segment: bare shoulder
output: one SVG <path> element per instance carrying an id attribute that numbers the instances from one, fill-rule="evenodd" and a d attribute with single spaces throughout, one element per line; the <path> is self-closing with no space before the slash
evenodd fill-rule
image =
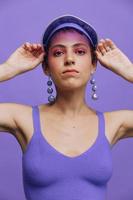
<path id="1" fill-rule="evenodd" d="M 23 151 L 24 151 L 24 150 L 31 139 L 33 135 L 34 131 L 33 115 L 32 114 L 33 107 L 32 105 L 20 104 L 16 104 L 14 110 L 15 108 L 15 121 L 17 128 L 17 130 L 14 136 L 15 136 L 21 147 Z M 38 105 L 40 112 L 44 111 L 43 110 L 47 105 L 43 104 L 42 105 Z"/>
<path id="2" fill-rule="evenodd" d="M 130 132 L 130 138 L 132 132 L 132 137 L 133 135 L 133 111 L 131 110 L 113 110 L 115 111 L 104 112 L 105 124 L 105 133 L 110 144 L 114 145 L 116 143 L 121 139 L 128 136 L 126 135 L 128 134 L 124 134 L 128 132 L 129 135 Z M 15 118 L 15 122 L 17 126 L 16 136 L 15 134 L 15 136 L 18 141 L 22 147 L 22 150 L 24 150 L 31 139 L 33 135 L 34 128 L 33 126 L 32 107 L 31 105 L 21 104 L 14 104 Z M 43 115 L 43 119 L 45 116 L 45 119 L 50 117 L 50 120 L 52 115 L 50 114 L 54 112 L 49 112 L 51 111 L 48 105 L 49 104 L 41 104 L 43 105 L 38 105 L 40 113 L 41 114 L 47 113 L 47 115 Z M 129 131 L 129 126 L 131 130 L 131 131 Z"/>
<path id="3" fill-rule="evenodd" d="M 20 132 L 24 131 L 24 129 L 28 127 L 29 124 L 32 124 L 32 107 L 31 105 L 23 104 L 13 104 L 15 105 L 14 108 L 15 112 L 14 117 L 15 122 L 17 126 L 18 132 L 20 131 Z"/>
<path id="4" fill-rule="evenodd" d="M 19 115 L 21 115 L 19 114 L 24 112 L 21 112 L 27 110 L 23 108 L 27 108 L 29 107 L 28 105 L 24 105 L 16 103 L 8 103 L 2 102 L 4 103 L 0 103 L 0 129 L 1 133 L 2 131 L 4 132 L 8 132 L 14 135 L 17 129 L 17 122 L 16 124 Z"/>
<path id="5" fill-rule="evenodd" d="M 16 127 L 16 129 L 14 133 L 13 134 L 20 145 L 22 150 L 24 149 L 27 143 L 28 138 L 31 138 L 32 134 L 31 129 L 32 128 L 33 131 L 33 127 L 31 127 L 32 124 L 32 106 L 30 105 L 16 103 L 12 103 L 11 102 L 10 107 L 13 107 L 13 114 L 14 120 Z"/>
<path id="6" fill-rule="evenodd" d="M 14 119 L 16 123 L 16 126 L 17 124 L 19 128 L 19 126 L 22 118 L 23 119 L 26 117 L 27 120 L 27 117 L 31 115 L 32 110 L 32 106 L 31 105 L 23 104 L 15 103 L 11 103 L 12 108 L 13 106 L 14 114 Z"/>
<path id="7" fill-rule="evenodd" d="M 128 110 L 124 109 L 122 110 L 115 110 L 108 112 L 104 112 L 105 121 L 106 125 L 106 133 L 107 137 L 112 144 L 116 144 L 119 140 L 127 137 L 131 137 L 131 131 L 133 134 L 133 110 Z M 126 134 L 127 132 L 129 133 L 129 129 L 131 126 L 131 130 L 130 134 Z"/>
<path id="8" fill-rule="evenodd" d="M 31 116 L 32 108 L 30 105 L 14 103 L 11 102 L 7 103 L 3 102 L 5 103 L 0 103 L 0 132 L 7 132 L 11 134 L 16 137 L 21 146 L 24 146 L 25 141 L 28 136 L 29 136 L 28 132 L 24 132 L 24 128 L 26 126 L 28 127 L 29 122 L 31 125 L 32 123 L 32 118 Z M 26 128 L 25 128 L 26 131 L 28 129 Z"/>

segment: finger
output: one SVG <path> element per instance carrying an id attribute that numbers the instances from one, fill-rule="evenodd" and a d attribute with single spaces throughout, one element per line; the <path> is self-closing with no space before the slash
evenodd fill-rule
<path id="1" fill-rule="evenodd" d="M 46 54 L 46 52 L 42 46 L 41 46 L 39 50 L 40 50 L 40 52 L 44 53 L 45 56 Z"/>
<path id="2" fill-rule="evenodd" d="M 43 54 L 44 58 L 46 54 L 47 53 L 43 50 L 41 49 L 37 52 L 38 56 L 42 54 Z"/>
<path id="3" fill-rule="evenodd" d="M 30 52 L 35 52 L 39 50 L 40 48 L 41 47 L 37 45 L 39 44 L 32 43 L 34 44 L 30 44 L 30 50 L 29 48 Z"/>
<path id="4" fill-rule="evenodd" d="M 40 53 L 44 52 L 46 55 L 46 51 L 45 53 L 43 46 L 41 44 L 37 44 L 33 46 L 33 49 L 34 53 L 40 54 Z"/>
<path id="5" fill-rule="evenodd" d="M 22 48 L 21 47 L 25 49 L 26 49 L 26 47 L 25 43 L 23 44 L 18 48 Z"/>
<path id="6" fill-rule="evenodd" d="M 35 44 L 35 43 L 31 45 L 32 51 L 37 51 L 41 49 L 43 51 L 44 51 L 43 46 L 42 48 L 41 44 Z"/>
<path id="7" fill-rule="evenodd" d="M 99 53 L 102 57 L 103 56 L 101 52 L 98 48 L 98 46 L 95 52 L 95 53 Z"/>
<path id="8" fill-rule="evenodd" d="M 38 43 L 38 45 L 37 43 L 38 48 L 42 48 L 43 46 L 42 45 Z"/>
<path id="9" fill-rule="evenodd" d="M 114 42 L 110 39 L 106 38 L 108 39 L 105 39 L 106 42 L 111 49 L 113 49 L 117 48 L 117 47 Z"/>
<path id="10" fill-rule="evenodd" d="M 22 49 L 23 48 L 26 50 L 28 50 L 27 43 L 25 43 L 22 45 Z"/>
<path id="11" fill-rule="evenodd" d="M 33 42 L 32 47 L 35 49 L 39 48 L 38 47 L 38 45 L 34 43 Z"/>
<path id="12" fill-rule="evenodd" d="M 37 44 L 37 50 L 41 50 L 42 52 L 46 52 L 45 51 L 42 45 L 41 44 Z"/>
<path id="13" fill-rule="evenodd" d="M 40 47 L 43 51 L 44 49 L 43 45 L 42 45 L 38 43 L 37 45 L 39 49 Z"/>
<path id="14" fill-rule="evenodd" d="M 40 54 L 38 58 L 41 60 L 41 63 L 44 59 L 44 52 L 41 54 Z"/>
<path id="15" fill-rule="evenodd" d="M 39 50 L 34 50 L 33 52 L 36 57 L 37 57 L 41 54 L 43 53 L 41 49 Z"/>
<path id="16" fill-rule="evenodd" d="M 103 43 L 100 42 L 98 45 L 98 49 L 101 53 L 103 56 L 106 52 L 106 49 L 104 48 Z"/>
<path id="17" fill-rule="evenodd" d="M 46 54 L 42 48 L 38 49 L 34 49 L 31 53 L 36 57 L 38 57 L 42 54 L 46 55 L 44 54 Z"/>
<path id="18" fill-rule="evenodd" d="M 37 45 L 35 44 L 30 44 L 31 50 L 32 52 L 37 49 Z"/>
<path id="19" fill-rule="evenodd" d="M 42 51 L 46 52 L 43 46 L 41 45 L 40 44 L 40 49 L 42 49 Z"/>
<path id="20" fill-rule="evenodd" d="M 100 53 L 97 49 L 95 52 L 97 59 L 100 59 L 102 56 L 101 51 Z"/>
<path id="21" fill-rule="evenodd" d="M 106 40 L 102 39 L 101 38 L 100 43 L 101 41 L 107 53 L 108 52 L 111 50 L 110 46 Z"/>
<path id="22" fill-rule="evenodd" d="M 31 44 L 28 42 L 26 42 L 25 45 L 26 45 L 26 49 L 29 51 L 32 51 Z"/>

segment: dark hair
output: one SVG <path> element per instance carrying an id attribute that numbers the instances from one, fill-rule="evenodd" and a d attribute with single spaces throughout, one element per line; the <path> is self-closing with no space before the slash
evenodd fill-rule
<path id="1" fill-rule="evenodd" d="M 74 28 L 70 27 L 67 27 L 63 28 L 59 30 L 58 29 L 50 39 L 47 45 L 48 46 L 45 46 L 43 45 L 44 48 L 46 53 L 44 59 L 43 64 L 47 66 L 48 64 L 48 52 L 51 45 L 52 40 L 53 36 L 55 36 L 56 33 L 63 31 L 76 31 L 87 38 L 88 42 L 89 45 L 91 50 L 92 64 L 94 64 L 95 63 L 97 59 L 96 60 L 95 50 L 91 43 L 87 37 L 84 33 Z"/>

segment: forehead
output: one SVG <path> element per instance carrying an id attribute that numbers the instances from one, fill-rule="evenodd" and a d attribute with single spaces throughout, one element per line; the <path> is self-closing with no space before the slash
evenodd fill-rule
<path id="1" fill-rule="evenodd" d="M 52 45 L 58 42 L 71 42 L 69 43 L 74 42 L 81 42 L 89 45 L 89 41 L 88 39 L 84 34 L 80 33 L 77 31 L 73 29 L 69 29 L 67 30 L 61 30 L 54 34 L 54 35 L 51 39 L 51 43 L 50 41 L 51 45 Z"/>

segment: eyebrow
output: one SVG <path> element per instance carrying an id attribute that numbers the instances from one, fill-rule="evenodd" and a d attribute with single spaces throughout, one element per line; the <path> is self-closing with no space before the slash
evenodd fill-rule
<path id="1" fill-rule="evenodd" d="M 60 44 L 55 44 L 57 45 L 53 45 L 50 49 L 52 49 L 56 47 L 66 48 L 65 47 L 67 46 Z M 77 43 L 71 46 L 73 47 L 82 46 L 80 45 L 87 47 L 87 45 L 83 43 Z"/>

